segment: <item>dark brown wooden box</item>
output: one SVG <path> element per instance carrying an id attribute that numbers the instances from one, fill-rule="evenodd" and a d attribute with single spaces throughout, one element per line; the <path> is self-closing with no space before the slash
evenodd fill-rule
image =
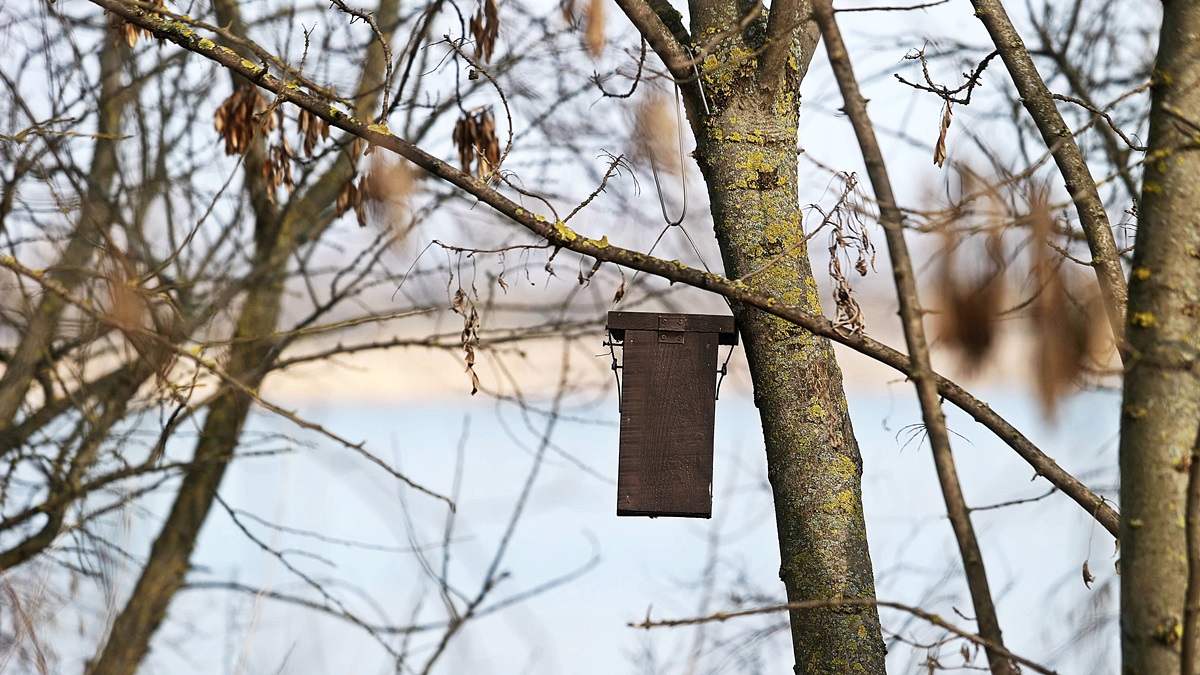
<path id="1" fill-rule="evenodd" d="M 620 438 L 616 513 L 620 516 L 643 516 L 710 517 L 712 502 L 713 448 L 718 344 L 737 344 L 733 316 L 623 312 L 609 312 L 607 327 L 614 341 L 623 342 Z"/>

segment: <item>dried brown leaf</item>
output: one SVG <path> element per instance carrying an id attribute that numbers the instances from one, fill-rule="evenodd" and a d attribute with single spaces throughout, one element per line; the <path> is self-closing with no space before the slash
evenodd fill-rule
<path id="1" fill-rule="evenodd" d="M 843 271 L 842 262 L 844 258 L 848 265 L 852 253 L 856 259 L 852 267 L 862 275 L 866 274 L 868 263 L 874 265 L 875 249 L 867 230 L 856 209 L 850 202 L 856 193 L 856 181 L 852 175 L 846 178 L 845 190 L 837 204 L 824 221 L 830 228 L 828 273 L 833 286 L 833 294 L 835 305 L 835 323 L 838 327 L 860 335 L 865 329 L 865 316 L 861 307 L 853 295 L 853 290 Z"/>
<path id="2" fill-rule="evenodd" d="M 626 292 L 626 284 L 623 278 L 621 283 L 614 295 L 613 302 L 614 305 L 620 302 L 624 296 Z"/>
<path id="3" fill-rule="evenodd" d="M 460 336 L 464 355 L 465 370 L 470 376 L 472 387 L 471 395 L 478 393 L 480 381 L 474 368 L 476 362 L 475 345 L 479 343 L 477 333 L 480 323 L 479 315 L 470 297 L 465 290 L 460 287 L 454 292 L 451 310 L 463 317 L 464 322 L 463 329 Z"/>
<path id="4" fill-rule="evenodd" d="M 951 104 L 947 101 L 944 107 L 944 111 L 941 122 L 939 134 L 934 151 L 934 162 L 939 168 L 943 167 L 945 161 L 947 157 L 946 140 L 949 127 L 950 129 L 952 115 Z"/>

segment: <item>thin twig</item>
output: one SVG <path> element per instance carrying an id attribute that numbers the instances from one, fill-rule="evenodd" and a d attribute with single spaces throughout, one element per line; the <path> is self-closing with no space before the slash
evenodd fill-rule
<path id="1" fill-rule="evenodd" d="M 1040 501 L 1058 492 L 1058 488 L 1053 488 L 1040 495 L 1033 497 L 1009 500 L 984 506 L 970 508 L 970 512 L 974 512 L 1006 508 L 1012 506 L 1021 505 Z"/>
<path id="2" fill-rule="evenodd" d="M 1028 659 L 1015 654 L 1003 647 L 981 636 L 964 630 L 944 620 L 940 616 L 912 606 L 896 602 L 864 598 L 833 598 L 825 600 L 801 601 L 751 609 L 716 613 L 707 616 L 684 619 L 652 621 L 649 617 L 639 623 L 627 623 L 629 627 L 649 630 L 653 628 L 687 626 L 728 620 L 742 617 L 804 609 L 839 607 L 876 606 L 904 611 L 969 641 L 982 646 L 989 651 L 995 651 L 1005 657 L 1045 675 L 1056 675 L 1056 672 Z"/>
<path id="3" fill-rule="evenodd" d="M 344 0 L 329 0 L 332 6 L 351 16 L 350 24 L 353 24 L 356 19 L 361 20 L 369 25 L 379 42 L 384 55 L 385 67 L 385 74 L 382 86 L 382 95 L 381 112 L 376 121 L 381 124 L 385 123 L 389 107 L 389 97 L 391 93 L 391 84 L 393 73 L 393 61 L 391 49 L 386 37 L 376 21 L 373 12 L 356 9 L 345 4 Z"/>
<path id="4" fill-rule="evenodd" d="M 945 4 L 951 0 L 935 0 L 935 1 L 915 5 L 903 6 L 880 6 L 853 8 L 841 8 L 834 11 L 838 13 L 869 12 L 876 11 L 885 11 L 889 12 L 900 11 L 908 11 L 931 8 Z"/>

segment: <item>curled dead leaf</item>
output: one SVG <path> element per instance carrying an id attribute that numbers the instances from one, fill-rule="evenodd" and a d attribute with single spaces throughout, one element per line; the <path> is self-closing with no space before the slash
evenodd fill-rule
<path id="1" fill-rule="evenodd" d="M 464 324 L 460 337 L 464 354 L 465 372 L 469 374 L 472 386 L 471 395 L 476 394 L 479 389 L 480 381 L 474 367 L 476 362 L 475 347 L 478 343 L 478 336 L 477 332 L 480 325 L 480 318 L 474 303 L 463 288 L 459 287 L 453 295 L 451 310 L 463 317 Z"/>
<path id="2" fill-rule="evenodd" d="M 853 173 L 845 176 L 844 193 L 824 221 L 830 228 L 828 273 L 832 284 L 835 307 L 835 325 L 852 333 L 861 334 L 865 329 L 865 316 L 860 305 L 853 295 L 853 289 L 843 270 L 843 259 L 848 266 L 854 257 L 853 269 L 865 277 L 869 266 L 874 266 L 875 250 L 864 222 L 858 215 L 858 210 L 851 202 L 856 195 L 857 181 Z"/>
<path id="3" fill-rule="evenodd" d="M 935 147 L 934 154 L 934 162 L 939 168 L 943 167 L 945 161 L 947 157 L 946 141 L 948 130 L 951 124 L 952 115 L 950 102 L 948 100 L 945 104 L 938 137 Z"/>

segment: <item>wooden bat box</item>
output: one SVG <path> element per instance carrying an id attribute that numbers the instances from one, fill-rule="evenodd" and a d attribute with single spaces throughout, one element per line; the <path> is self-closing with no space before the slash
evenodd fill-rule
<path id="1" fill-rule="evenodd" d="M 624 312 L 609 312 L 607 326 L 613 341 L 623 346 L 617 506 L 618 516 L 640 516 L 711 517 L 712 506 L 713 456 L 718 344 L 735 345 L 737 340 L 733 316 Z"/>

